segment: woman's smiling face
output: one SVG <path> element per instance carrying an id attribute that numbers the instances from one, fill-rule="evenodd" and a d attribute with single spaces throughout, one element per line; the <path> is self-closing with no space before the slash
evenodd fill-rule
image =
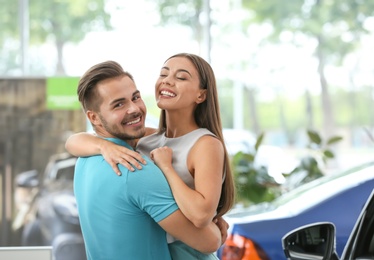
<path id="1" fill-rule="evenodd" d="M 182 109 L 188 107 L 195 107 L 199 103 L 196 99 L 201 93 L 199 75 L 197 70 L 193 64 L 188 58 L 182 57 L 173 57 L 165 62 L 165 63 L 161 69 L 160 75 L 156 82 L 155 91 L 156 102 L 159 108 L 167 110 L 172 109 Z"/>

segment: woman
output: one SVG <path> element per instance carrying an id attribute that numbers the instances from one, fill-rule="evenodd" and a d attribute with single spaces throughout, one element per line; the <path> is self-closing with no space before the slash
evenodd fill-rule
<path id="1" fill-rule="evenodd" d="M 226 213 L 232 206 L 234 202 L 234 185 L 227 152 L 223 138 L 215 76 L 211 66 L 202 58 L 193 54 L 181 53 L 172 56 L 165 62 L 155 86 L 155 93 L 157 104 L 161 111 L 159 129 L 147 129 L 147 135 L 138 141 L 137 150 L 151 157 L 164 173 L 169 183 L 176 201 L 184 215 L 197 227 L 201 227 Z M 78 156 L 83 156 L 101 153 L 118 173 L 117 162 L 122 164 L 131 169 L 131 164 L 138 168 L 142 167 L 135 160 L 142 162 L 142 158 L 123 147 L 115 146 L 104 140 L 84 133 L 71 136 L 67 141 L 66 147 L 69 152 Z M 218 259 L 213 255 L 205 255 L 170 237 L 169 248 L 173 259 Z"/>

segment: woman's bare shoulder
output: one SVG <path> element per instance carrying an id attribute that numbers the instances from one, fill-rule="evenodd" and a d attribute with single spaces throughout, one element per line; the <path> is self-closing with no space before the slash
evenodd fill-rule
<path id="1" fill-rule="evenodd" d="M 212 135 L 204 135 L 199 138 L 194 145 L 194 147 L 199 147 L 198 151 L 199 150 L 201 149 L 205 151 L 207 149 L 211 151 L 215 151 L 219 153 L 222 152 L 223 145 L 222 143 L 216 136 Z"/>

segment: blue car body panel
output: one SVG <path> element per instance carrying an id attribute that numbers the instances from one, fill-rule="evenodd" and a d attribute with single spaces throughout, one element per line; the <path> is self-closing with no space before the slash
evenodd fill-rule
<path id="1" fill-rule="evenodd" d="M 345 245 L 359 215 L 367 199 L 371 193 L 374 187 L 374 178 L 358 183 L 347 189 L 342 190 L 307 209 L 290 216 L 277 216 L 274 214 L 271 219 L 242 221 L 232 222 L 228 221 L 232 226 L 229 232 L 231 234 L 237 234 L 250 239 L 260 246 L 272 260 L 277 260 L 286 259 L 282 248 L 281 239 L 289 231 L 301 226 L 315 222 L 331 222 L 335 224 L 336 228 L 336 252 L 341 255 Z M 218 252 L 218 256 L 221 256 L 222 247 Z"/>

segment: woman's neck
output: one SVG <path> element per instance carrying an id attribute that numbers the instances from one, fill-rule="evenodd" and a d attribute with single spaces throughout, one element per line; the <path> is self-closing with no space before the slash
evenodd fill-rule
<path id="1" fill-rule="evenodd" d="M 179 115 L 171 113 L 166 113 L 166 128 L 165 135 L 170 138 L 174 138 L 182 136 L 199 128 L 197 124 L 194 119 L 193 115 L 190 116 L 186 115 Z"/>

